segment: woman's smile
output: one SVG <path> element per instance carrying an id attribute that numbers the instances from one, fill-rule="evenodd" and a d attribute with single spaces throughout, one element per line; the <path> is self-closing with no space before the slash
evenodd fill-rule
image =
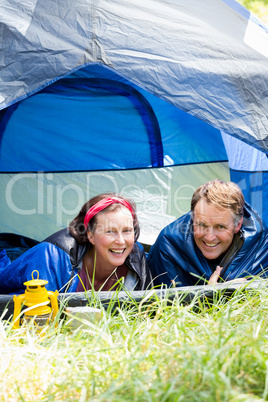
<path id="1" fill-rule="evenodd" d="M 112 212 L 103 212 L 98 214 L 97 219 L 97 223 L 94 232 L 88 232 L 88 239 L 93 245 L 96 252 L 96 266 L 101 268 L 109 271 L 120 265 L 124 264 L 125 260 L 132 250 L 134 243 L 134 233 L 133 218 L 131 212 L 126 207 L 122 206 L 120 209 Z"/>

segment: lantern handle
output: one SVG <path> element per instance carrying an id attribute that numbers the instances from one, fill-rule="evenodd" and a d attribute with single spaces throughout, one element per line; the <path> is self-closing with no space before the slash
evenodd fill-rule
<path id="1" fill-rule="evenodd" d="M 33 272 L 32 270 L 32 280 L 35 280 L 34 277 L 34 273 L 37 272 L 37 276 L 36 280 L 38 280 L 39 278 L 39 271 L 38 270 L 34 270 Z"/>
<path id="2" fill-rule="evenodd" d="M 20 313 L 22 304 L 25 300 L 25 294 L 22 294 L 18 296 L 14 295 L 13 299 L 14 303 L 14 307 L 13 322 L 13 329 L 18 329 L 20 324 Z"/>
<path id="3" fill-rule="evenodd" d="M 58 312 L 58 302 L 57 297 L 59 293 L 57 290 L 54 292 L 50 291 L 46 292 L 48 293 L 48 298 L 49 298 L 51 303 L 52 315 L 53 319 L 55 319 Z M 55 326 L 57 327 L 57 322 Z"/>

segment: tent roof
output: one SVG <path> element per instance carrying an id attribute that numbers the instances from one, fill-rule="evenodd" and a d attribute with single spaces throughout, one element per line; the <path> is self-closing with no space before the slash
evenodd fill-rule
<path id="1" fill-rule="evenodd" d="M 141 88 L 218 129 L 246 142 L 263 151 L 267 151 L 268 145 L 267 135 L 268 129 L 267 111 L 268 107 L 268 31 L 266 27 L 235 1 L 209 0 L 187 0 L 137 0 L 133 2 L 102 0 L 79 0 L 63 2 L 59 0 L 20 0 L 3 0 L 1 7 L 1 45 L 0 78 L 1 82 L 0 105 L 5 108 L 25 98 L 67 75 L 92 63 L 99 64 L 123 77 Z"/>

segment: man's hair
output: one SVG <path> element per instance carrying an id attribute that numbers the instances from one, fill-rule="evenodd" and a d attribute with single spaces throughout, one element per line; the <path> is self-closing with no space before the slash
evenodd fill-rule
<path id="1" fill-rule="evenodd" d="M 231 182 L 225 182 L 221 180 L 217 179 L 217 180 L 210 181 L 200 186 L 194 193 L 192 197 L 191 204 L 191 211 L 193 215 L 194 209 L 197 203 L 200 199 L 204 199 L 208 204 L 211 204 L 220 209 L 226 209 L 230 210 L 234 215 L 236 225 L 244 213 L 244 206 L 245 202 L 244 197 L 241 190 L 235 183 Z"/>

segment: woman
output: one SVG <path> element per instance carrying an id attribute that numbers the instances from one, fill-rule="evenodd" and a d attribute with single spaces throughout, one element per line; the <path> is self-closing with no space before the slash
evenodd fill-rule
<path id="1" fill-rule="evenodd" d="M 25 290 L 24 282 L 31 279 L 32 270 L 38 270 L 40 279 L 48 280 L 46 288 L 53 291 L 69 292 L 82 291 L 91 289 L 100 290 L 114 290 L 120 286 L 129 290 L 142 290 L 152 286 L 151 275 L 148 268 L 144 251 L 141 245 L 136 242 L 140 231 L 135 209 L 133 202 L 115 194 L 100 194 L 84 204 L 76 218 L 70 223 L 69 227 L 55 233 L 36 246 L 26 252 L 0 272 L 0 293 L 21 292 Z"/>

